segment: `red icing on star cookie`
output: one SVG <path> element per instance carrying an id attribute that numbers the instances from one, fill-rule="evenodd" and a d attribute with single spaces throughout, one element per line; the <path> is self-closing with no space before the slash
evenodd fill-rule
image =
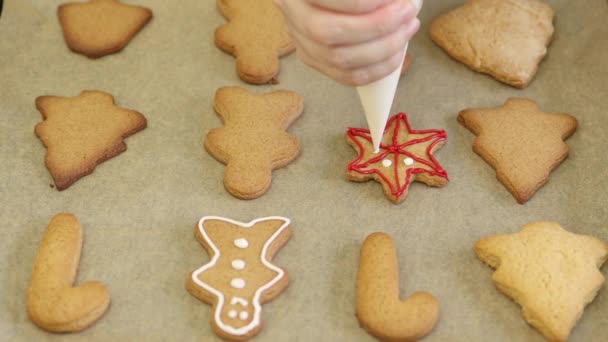
<path id="1" fill-rule="evenodd" d="M 442 168 L 432 154 L 436 150 L 441 147 L 447 138 L 446 131 L 434 129 L 424 130 L 412 130 L 405 113 L 400 113 L 390 118 L 387 123 L 378 154 L 373 152 L 372 140 L 369 130 L 358 128 L 350 128 L 347 132 L 347 142 L 358 150 L 359 156 L 347 166 L 347 175 L 350 180 L 362 182 L 370 179 L 374 179 L 382 184 L 386 195 L 395 203 L 399 203 L 405 199 L 410 184 L 414 181 L 419 181 L 431 186 L 443 187 L 448 181 L 447 172 Z"/>

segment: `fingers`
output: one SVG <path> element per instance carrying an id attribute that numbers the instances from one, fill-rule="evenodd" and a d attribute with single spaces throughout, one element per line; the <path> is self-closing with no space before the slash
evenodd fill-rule
<path id="1" fill-rule="evenodd" d="M 393 0 L 307 0 L 311 5 L 317 7 L 327 9 L 332 11 L 346 13 L 355 14 L 366 13 L 374 10 L 392 1 Z"/>
<path id="2" fill-rule="evenodd" d="M 373 65 L 351 70 L 345 70 L 334 67 L 316 59 L 308 54 L 299 49 L 296 50 L 299 57 L 304 63 L 327 75 L 342 84 L 350 86 L 361 86 L 382 78 L 394 71 L 403 61 L 403 50 L 397 53 L 382 62 Z"/>
<path id="3" fill-rule="evenodd" d="M 302 61 L 325 74 L 346 85 L 362 85 L 380 79 L 396 69 L 403 61 L 403 52 L 406 42 L 410 40 L 420 27 L 420 23 L 416 17 L 418 10 L 411 0 L 275 0 L 284 13 L 287 26 L 295 42 L 297 53 Z"/>
<path id="4" fill-rule="evenodd" d="M 410 1 L 396 0 L 374 11 L 359 15 L 333 12 L 311 6 L 304 1 L 286 1 L 282 8 L 292 29 L 297 31 L 322 45 L 333 46 L 339 46 L 357 44 L 379 38 L 395 32 L 404 24 L 415 18 L 417 10 Z"/>
<path id="5" fill-rule="evenodd" d="M 321 45 L 292 29 L 292 33 L 298 45 L 297 53 L 302 61 L 343 84 L 353 86 L 357 86 L 369 83 L 384 77 L 397 68 L 402 62 L 404 46 L 417 31 L 420 25 L 419 20 L 415 19 L 397 31 L 379 39 L 356 45 L 333 48 Z"/>

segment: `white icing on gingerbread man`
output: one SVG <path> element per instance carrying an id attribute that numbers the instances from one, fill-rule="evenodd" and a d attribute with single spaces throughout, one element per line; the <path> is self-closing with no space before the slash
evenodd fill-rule
<path id="1" fill-rule="evenodd" d="M 198 224 L 197 237 L 207 250 L 211 257 L 209 262 L 193 272 L 187 286 L 189 291 L 198 298 L 213 305 L 213 316 L 212 323 L 217 334 L 225 338 L 253 337 L 261 328 L 262 303 L 269 301 L 282 292 L 287 285 L 288 281 L 286 272 L 270 262 L 277 251 L 288 241 L 290 234 L 289 219 L 281 217 L 269 217 L 257 219 L 248 223 L 243 223 L 220 217 L 207 216 L 201 219 Z"/>

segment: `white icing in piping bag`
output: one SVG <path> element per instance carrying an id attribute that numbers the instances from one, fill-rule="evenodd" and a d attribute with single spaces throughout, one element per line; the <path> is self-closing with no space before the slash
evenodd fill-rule
<path id="1" fill-rule="evenodd" d="M 379 147 L 390 112 L 401 72 L 403 62 L 399 67 L 390 74 L 384 78 L 363 86 L 357 87 L 358 92 L 366 117 L 372 140 L 375 153 L 379 152 Z M 412 4 L 417 8 L 418 13 L 423 5 L 423 0 L 411 0 Z M 405 44 L 402 61 L 405 57 L 409 42 Z"/>

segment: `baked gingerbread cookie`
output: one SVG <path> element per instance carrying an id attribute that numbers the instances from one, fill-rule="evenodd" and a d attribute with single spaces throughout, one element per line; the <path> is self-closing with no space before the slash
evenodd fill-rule
<path id="1" fill-rule="evenodd" d="M 41 328 L 51 332 L 75 332 L 85 329 L 99 319 L 106 311 L 110 303 L 110 295 L 106 287 L 98 281 L 87 282 L 73 287 L 76 276 L 82 249 L 83 235 L 82 229 L 76 217 L 71 214 L 60 213 L 53 217 L 49 224 L 36 256 L 26 297 L 28 315 L 31 321 Z"/>
<path id="2" fill-rule="evenodd" d="M 440 187 L 448 183 L 448 174 L 439 164 L 432 154 L 442 146 L 447 138 L 446 131 L 437 129 L 421 130 L 412 130 L 405 113 L 400 113 L 391 117 L 387 123 L 381 143 L 379 153 L 374 152 L 369 129 L 351 128 L 346 132 L 346 140 L 357 152 L 359 156 L 347 166 L 347 178 L 352 181 L 363 182 L 373 179 L 381 183 L 386 196 L 395 204 L 402 202 L 406 198 L 410 184 L 414 181 L 419 181 L 431 186 Z"/>
<path id="3" fill-rule="evenodd" d="M 593 300 L 604 282 L 604 278 L 598 270 L 608 258 L 608 243 L 590 236 L 576 234 L 566 231 L 556 222 L 538 222 L 525 225 L 518 233 L 483 238 L 476 243 L 475 251 L 479 259 L 496 270 L 492 277 L 497 288 L 521 306 L 525 320 L 536 329 L 549 341 L 566 341 L 584 310 L 585 306 Z"/>
<path id="4" fill-rule="evenodd" d="M 279 73 L 280 65 L 279 58 L 295 51 L 295 44 L 289 34 L 282 13 L 272 0 L 217 0 L 217 5 L 220 11 L 226 18 L 228 22 L 217 29 L 215 33 L 215 45 L 236 58 L 236 66 L 239 77 L 244 81 L 253 84 L 277 83 L 276 77 Z"/>
<path id="5" fill-rule="evenodd" d="M 214 101 L 214 108 L 218 115 L 224 123 L 224 127 L 212 129 L 207 135 L 204 144 L 207 151 L 215 158 L 226 165 L 224 177 L 224 183 L 227 191 L 236 197 L 243 199 L 251 199 L 259 197 L 267 191 L 271 184 L 272 170 L 287 165 L 299 155 L 300 147 L 299 140 L 285 131 L 301 114 L 303 109 L 303 98 L 294 92 L 281 90 L 263 94 L 255 94 L 239 87 L 225 87 L 217 90 Z"/>
<path id="6" fill-rule="evenodd" d="M 58 6 L 58 12 L 59 20 L 62 27 L 65 40 L 69 48 L 74 52 L 83 54 L 90 58 L 96 58 L 117 52 L 123 49 L 131 40 L 152 18 L 152 11 L 144 7 L 125 4 L 118 0 L 91 0 L 86 2 L 68 3 Z"/>
<path id="7" fill-rule="evenodd" d="M 537 74 L 538 66 L 546 54 L 554 32 L 553 22 L 554 12 L 550 6 L 542 0 L 468 0 L 465 4 L 440 16 L 433 21 L 431 29 L 431 37 L 447 54 L 476 71 L 487 74 L 502 82 L 518 88 L 525 88 Z"/>
<path id="8" fill-rule="evenodd" d="M 393 240 L 390 236 L 384 233 L 373 233 L 366 238 L 361 249 L 359 267 L 357 278 L 356 305 L 356 315 L 361 326 L 381 341 L 402 342 L 416 341 L 430 333 L 438 320 L 439 312 L 438 302 L 433 295 L 425 292 L 416 292 L 405 300 L 400 300 L 399 272 L 397 256 Z"/>
<path id="9" fill-rule="evenodd" d="M 193 296 L 213 306 L 212 326 L 216 334 L 225 340 L 242 341 L 257 335 L 262 327 L 262 305 L 278 296 L 288 285 L 288 275 L 287 271 L 273 264 L 272 261 L 278 250 L 287 243 L 291 235 L 289 218 L 273 217 L 260 218 L 248 223 L 244 223 L 220 217 L 208 216 L 200 220 L 196 229 L 196 238 L 206 249 L 211 259 L 209 262 L 191 273 L 187 281 L 186 288 Z"/>
<path id="10" fill-rule="evenodd" d="M 477 137 L 473 144 L 473 150 L 496 170 L 497 178 L 511 193 L 520 204 L 524 204 L 548 181 L 549 175 L 568 155 L 570 148 L 563 142 L 577 130 L 577 119 L 568 114 L 542 112 L 533 100 L 522 98 L 509 98 L 503 106 L 496 108 L 467 109 L 459 113 L 458 121 L 474 133 Z"/>
<path id="11" fill-rule="evenodd" d="M 79 179 L 93 172 L 97 165 L 125 151 L 126 147 L 123 139 L 145 128 L 148 122 L 141 113 L 116 106 L 112 95 L 99 91 L 83 91 L 79 96 L 71 98 L 52 96 L 41 96 L 36 99 L 36 106 L 42 115 L 44 121 L 36 125 L 35 132 L 47 149 L 45 163 L 59 191 L 67 188 Z"/>

